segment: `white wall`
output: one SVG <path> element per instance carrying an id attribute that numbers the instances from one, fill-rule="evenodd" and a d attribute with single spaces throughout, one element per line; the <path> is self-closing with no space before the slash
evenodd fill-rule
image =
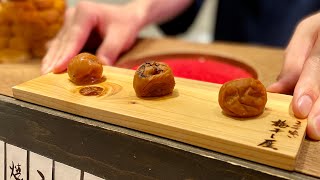
<path id="1" fill-rule="evenodd" d="M 213 28 L 213 23 L 215 23 L 215 16 L 217 1 L 219 0 L 207 0 L 202 7 L 202 8 L 198 16 L 193 25 L 189 30 L 189 31 L 178 37 L 185 40 L 197 42 L 202 42 L 204 43 L 209 42 L 212 40 Z M 145 28 L 141 31 L 140 35 L 146 37 L 159 37 L 163 36 L 156 26 L 152 25 Z M 106 3 L 110 3 L 119 4 L 124 3 L 129 1 L 131 0 L 90 0 L 93 1 Z M 69 5 L 70 6 L 74 6 L 79 0 L 67 0 Z"/>

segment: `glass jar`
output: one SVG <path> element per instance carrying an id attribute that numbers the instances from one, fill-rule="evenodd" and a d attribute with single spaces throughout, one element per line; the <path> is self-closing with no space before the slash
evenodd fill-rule
<path id="1" fill-rule="evenodd" d="M 0 63 L 11 63 L 22 62 L 36 58 L 40 58 L 43 57 L 46 51 L 46 43 L 55 36 L 61 27 L 64 19 L 65 4 L 65 0 L 1 0 L 0 7 Z"/>

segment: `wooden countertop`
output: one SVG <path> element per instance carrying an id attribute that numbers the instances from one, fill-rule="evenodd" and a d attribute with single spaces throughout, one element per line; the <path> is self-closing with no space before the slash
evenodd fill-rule
<path id="1" fill-rule="evenodd" d="M 211 44 L 201 44 L 191 43 L 174 39 L 145 39 L 143 40 L 139 40 L 133 49 L 123 55 L 120 59 L 117 65 L 121 67 L 130 61 L 143 58 L 157 55 L 178 54 L 200 54 L 211 55 L 239 61 L 253 68 L 256 72 L 259 78 L 266 86 L 274 82 L 279 72 L 280 72 L 283 61 L 283 50 L 274 48 L 266 47 L 252 46 L 240 44 L 229 44 L 218 42 Z M 11 87 L 36 77 L 40 75 L 40 60 L 36 60 L 25 64 L 0 64 L 0 74 L 2 78 L 0 85 L 0 94 L 12 96 L 12 92 Z M 315 176 L 320 178 L 320 142 L 311 141 L 307 139 L 303 143 L 300 155 L 297 162 L 296 171 Z"/>

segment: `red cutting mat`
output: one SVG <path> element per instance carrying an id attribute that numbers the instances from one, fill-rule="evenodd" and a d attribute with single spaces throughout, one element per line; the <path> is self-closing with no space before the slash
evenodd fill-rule
<path id="1" fill-rule="evenodd" d="M 203 81 L 222 84 L 228 81 L 239 78 L 254 77 L 252 74 L 245 69 L 229 63 L 213 59 L 203 58 L 186 58 L 175 57 L 171 58 L 166 58 L 159 60 L 168 64 L 172 69 L 175 76 L 185 78 Z M 137 69 L 138 66 L 136 66 L 132 69 Z"/>

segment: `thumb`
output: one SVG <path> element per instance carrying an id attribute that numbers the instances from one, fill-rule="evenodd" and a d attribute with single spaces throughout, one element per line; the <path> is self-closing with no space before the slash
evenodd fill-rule
<path id="1" fill-rule="evenodd" d="M 286 50 L 285 59 L 280 75 L 277 80 L 279 80 L 266 89 L 270 92 L 292 94 L 292 93 L 299 78 L 303 67 L 305 62 L 309 55 L 313 47 L 316 37 L 317 31 L 319 27 L 318 23 L 320 19 L 320 14 L 316 14 L 307 18 L 301 22 L 297 27 L 294 33 Z"/>
<path id="2" fill-rule="evenodd" d="M 283 76 L 279 76 L 277 82 L 276 82 L 272 84 L 268 87 L 267 86 L 267 91 L 270 92 L 277 93 L 281 93 L 291 95 L 293 94 L 293 91 L 296 83 L 299 76 L 299 74 L 297 73 L 288 73 L 287 75 Z"/>
<path id="3" fill-rule="evenodd" d="M 319 74 L 320 70 L 320 39 L 318 39 L 310 56 L 307 60 L 304 66 L 300 77 L 295 89 L 293 100 L 293 110 L 295 115 L 300 118 L 304 118 L 308 117 L 307 135 L 311 138 L 315 140 L 320 140 L 320 115 L 319 111 L 320 105 L 320 78 Z"/>

